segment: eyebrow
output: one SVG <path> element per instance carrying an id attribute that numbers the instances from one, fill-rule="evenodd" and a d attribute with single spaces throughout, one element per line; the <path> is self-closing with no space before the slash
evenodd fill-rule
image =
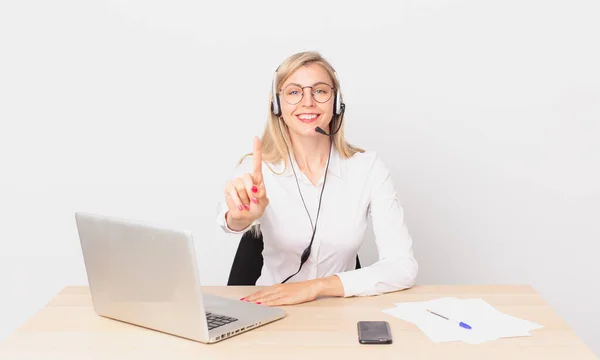
<path id="1" fill-rule="evenodd" d="M 334 87 L 328 83 L 323 81 L 320 81 L 315 83 L 312 85 L 308 85 L 313 87 L 320 84 L 325 84 L 329 86 Z M 287 86 L 294 85 L 303 88 L 308 86 L 303 86 L 297 83 L 290 83 L 285 86 L 281 88 L 281 90 L 287 87 Z"/>

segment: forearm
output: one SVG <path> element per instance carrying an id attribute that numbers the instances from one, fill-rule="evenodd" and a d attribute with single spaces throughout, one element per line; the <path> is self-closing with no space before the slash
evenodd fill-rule
<path id="1" fill-rule="evenodd" d="M 335 296 L 340 297 L 344 296 L 344 288 L 342 283 L 339 277 L 335 275 L 331 276 L 312 280 L 316 282 L 318 289 L 318 296 Z"/>

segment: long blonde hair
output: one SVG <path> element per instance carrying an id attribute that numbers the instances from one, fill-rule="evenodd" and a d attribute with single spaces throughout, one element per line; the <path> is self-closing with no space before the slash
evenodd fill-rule
<path id="1" fill-rule="evenodd" d="M 289 162 L 288 151 L 286 144 L 291 144 L 290 136 L 288 126 L 277 116 L 272 112 L 271 103 L 273 100 L 273 94 L 270 90 L 268 109 L 268 120 L 261 139 L 262 160 L 266 162 L 275 163 L 283 159 L 285 166 L 280 174 L 285 172 L 288 166 L 291 166 Z M 341 95 L 340 85 L 332 65 L 317 52 L 312 51 L 310 52 L 302 52 L 292 55 L 283 61 L 276 71 L 275 89 L 280 89 L 283 83 L 300 67 L 312 64 L 317 64 L 321 66 L 325 69 L 334 85 L 335 91 L 340 93 L 340 98 L 343 102 Z M 343 158 L 349 158 L 358 152 L 364 152 L 364 150 L 348 143 L 344 137 L 344 123 L 342 122 L 340 130 L 333 137 L 333 145 Z M 337 130 L 342 115 L 335 115 L 335 113 L 329 125 L 330 132 Z M 255 236 L 261 233 L 258 226 L 253 226 L 252 230 Z M 241 164 L 246 157 L 252 155 L 252 153 L 248 153 L 241 158 L 239 163 Z M 271 171 L 275 172 L 270 166 Z"/>

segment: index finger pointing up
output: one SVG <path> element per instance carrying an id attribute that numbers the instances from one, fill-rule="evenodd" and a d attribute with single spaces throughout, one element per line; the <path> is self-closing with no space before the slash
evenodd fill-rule
<path id="1" fill-rule="evenodd" d="M 256 136 L 254 139 L 254 145 L 253 158 L 254 162 L 253 171 L 253 177 L 254 183 L 258 185 L 262 182 L 262 156 L 260 139 Z"/>

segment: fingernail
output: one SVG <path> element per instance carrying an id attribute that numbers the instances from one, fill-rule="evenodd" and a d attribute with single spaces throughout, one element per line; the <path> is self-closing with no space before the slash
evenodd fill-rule
<path id="1" fill-rule="evenodd" d="M 251 192 L 257 193 L 258 189 L 257 187 L 253 185 L 251 189 L 253 191 Z"/>
<path id="2" fill-rule="evenodd" d="M 256 304 L 261 304 L 261 302 L 256 302 Z"/>
<path id="3" fill-rule="evenodd" d="M 246 299 L 245 301 L 247 302 L 251 302 L 250 301 Z"/>
<path id="4" fill-rule="evenodd" d="M 243 209 L 242 205 L 238 205 L 238 208 L 241 212 Z"/>
<path id="5" fill-rule="evenodd" d="M 250 209 L 248 205 L 244 205 L 244 207 L 247 211 L 248 210 Z"/>
<path id="6" fill-rule="evenodd" d="M 245 300 L 245 297 L 241 297 L 243 298 L 240 298 L 240 300 Z"/>
<path id="7" fill-rule="evenodd" d="M 258 203 L 258 199 L 254 197 L 252 197 L 251 201 L 252 199 L 252 203 L 253 201 L 256 205 Z"/>

